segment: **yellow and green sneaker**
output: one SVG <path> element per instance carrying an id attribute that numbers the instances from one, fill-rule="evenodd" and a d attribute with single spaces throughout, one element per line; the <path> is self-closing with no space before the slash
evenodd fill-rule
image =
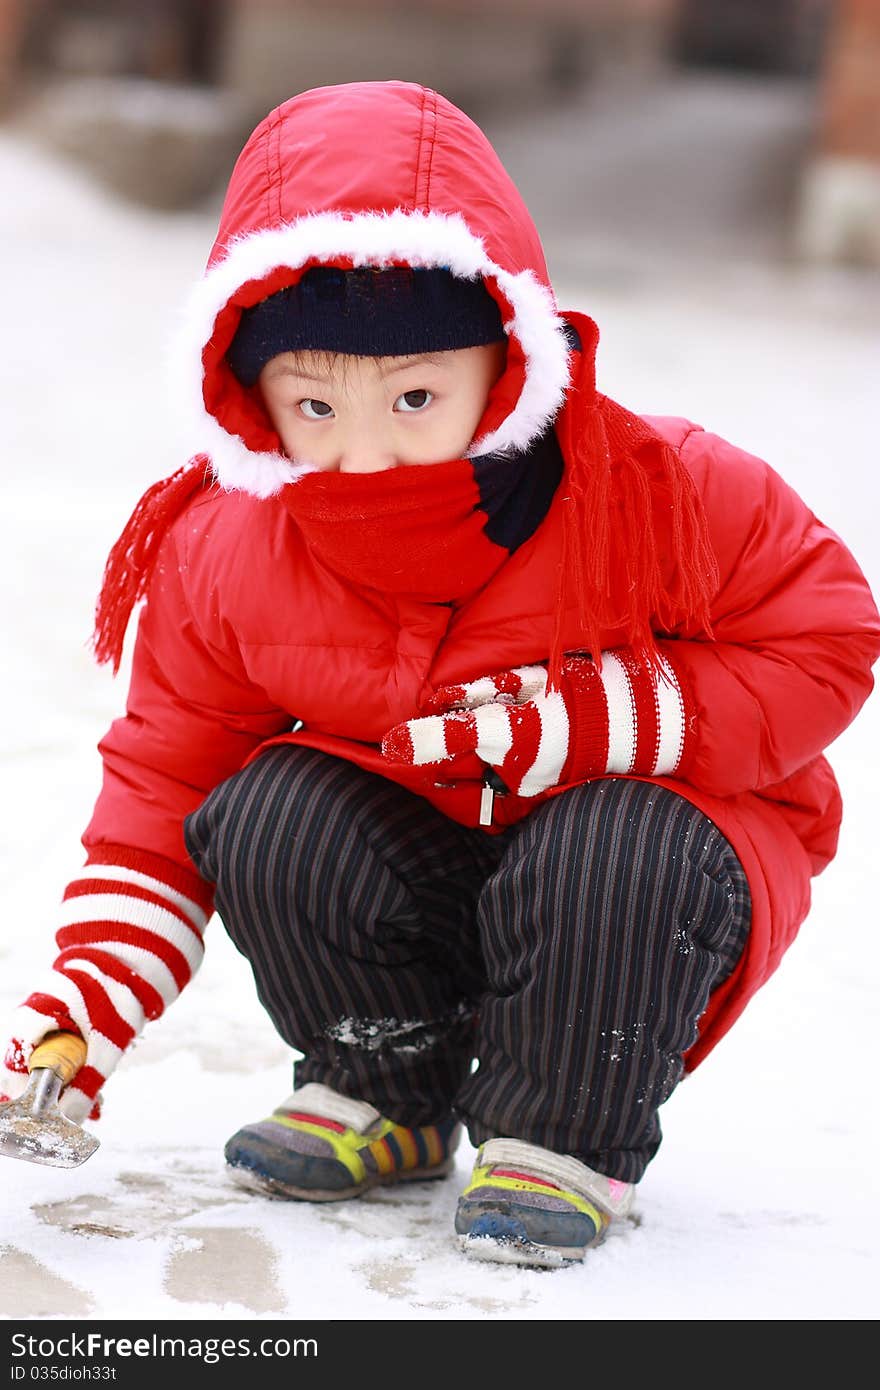
<path id="1" fill-rule="evenodd" d="M 629 1215 L 636 1195 L 634 1185 L 608 1178 L 570 1156 L 559 1154 L 518 1140 L 499 1138 L 487 1141 L 479 1149 L 471 1181 L 459 1199 L 454 1223 L 460 1246 L 472 1258 L 543 1268 L 581 1262 L 588 1248 L 601 1242 L 612 1219 Z"/>
<path id="2" fill-rule="evenodd" d="M 369 1103 L 350 1099 L 319 1083 L 310 1083 L 298 1089 L 267 1118 L 239 1129 L 226 1143 L 224 1153 L 231 1177 L 240 1185 L 277 1197 L 318 1202 L 351 1199 L 376 1186 L 404 1180 L 427 1180 L 445 1177 L 452 1169 L 454 1152 L 461 1136 L 461 1126 L 451 1117 L 436 1124 L 407 1128 L 385 1118 Z"/>

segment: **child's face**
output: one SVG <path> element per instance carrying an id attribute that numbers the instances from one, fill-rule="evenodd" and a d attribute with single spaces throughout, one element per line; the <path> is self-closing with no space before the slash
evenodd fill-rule
<path id="1" fill-rule="evenodd" d="M 325 471 L 375 473 L 406 464 L 432 464 L 462 457 L 473 439 L 492 387 L 504 370 L 505 344 L 497 344 L 407 357 L 370 358 L 310 351 L 282 353 L 267 363 L 258 380 L 265 405 L 287 456 Z"/>

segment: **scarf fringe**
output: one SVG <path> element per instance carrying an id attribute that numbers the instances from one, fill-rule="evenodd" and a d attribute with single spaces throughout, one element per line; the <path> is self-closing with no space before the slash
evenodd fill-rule
<path id="1" fill-rule="evenodd" d="M 204 455 L 197 455 L 170 476 L 152 485 L 142 495 L 108 557 L 96 606 L 91 646 L 98 664 L 112 663 L 113 675 L 118 672 L 130 617 L 135 605 L 145 594 L 160 545 L 169 527 L 199 489 L 211 485 L 210 460 Z"/>
<path id="2" fill-rule="evenodd" d="M 623 629 L 624 638 L 652 668 L 660 664 L 653 624 L 666 628 L 688 620 L 711 636 L 710 603 L 718 584 L 718 569 L 700 496 L 678 453 L 637 416 L 606 397 L 597 394 L 592 409 L 565 409 L 557 422 L 568 466 L 566 503 L 556 616 L 548 669 L 550 688 L 558 688 L 564 656 L 562 637 L 566 609 L 576 606 L 587 649 L 600 664 L 603 629 Z M 658 534 L 670 537 L 671 554 L 662 558 L 658 550 Z M 666 529 L 660 509 L 664 505 L 669 508 L 671 527 Z M 574 415 L 581 421 L 575 434 Z"/>

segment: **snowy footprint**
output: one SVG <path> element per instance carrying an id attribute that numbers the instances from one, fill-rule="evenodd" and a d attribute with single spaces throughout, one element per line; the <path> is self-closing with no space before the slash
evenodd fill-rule
<path id="1" fill-rule="evenodd" d="M 211 1303 L 221 1306 L 237 1304 L 256 1314 L 284 1313 L 287 1305 L 286 1296 L 278 1281 L 276 1252 L 255 1230 L 238 1227 L 201 1228 L 187 1227 L 182 1243 L 171 1254 L 163 1279 L 164 1292 L 180 1303 Z"/>
<path id="2" fill-rule="evenodd" d="M 0 1317 L 19 1320 L 26 1318 L 82 1318 L 94 1313 L 94 1301 L 86 1291 L 55 1273 L 44 1264 L 26 1252 L 13 1246 L 2 1246 L 0 1250 Z"/>
<path id="3" fill-rule="evenodd" d="M 144 1239 L 172 1235 L 181 1222 L 212 1209 L 243 1203 L 249 1200 L 220 1177 L 189 1162 L 178 1160 L 168 1164 L 167 1175 L 136 1171 L 123 1171 L 116 1175 L 110 1188 L 102 1193 L 85 1193 L 57 1202 L 34 1204 L 33 1213 L 41 1221 L 72 1234 L 95 1235 L 118 1239 Z"/>

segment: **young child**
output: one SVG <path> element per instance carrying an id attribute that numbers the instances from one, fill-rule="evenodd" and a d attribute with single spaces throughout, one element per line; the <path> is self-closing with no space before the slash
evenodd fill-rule
<path id="1" fill-rule="evenodd" d="M 205 275 L 193 293 L 188 322 L 196 452 L 188 465 L 146 492 L 110 556 L 97 612 L 95 655 L 118 669 L 127 622 L 142 597 L 126 712 L 101 740 L 104 782 L 83 840 L 88 860 L 66 891 L 55 962 L 12 1021 L 8 1092 L 20 1091 L 31 1049 L 48 1031 L 71 1029 L 88 1041 L 87 1062 L 63 1093 L 68 1116 L 95 1116 L 102 1087 L 146 1022 L 158 1018 L 197 971 L 212 910 L 252 967 L 259 1000 L 294 1052 L 294 1091 L 271 1116 L 243 1126 L 225 1146 L 231 1176 L 264 1194 L 310 1201 L 351 1199 L 382 1182 L 447 1175 L 463 1125 L 479 1154 L 453 1223 L 465 1252 L 539 1267 L 574 1262 L 632 1208 L 636 1187 L 661 1142 L 659 1111 L 685 1073 L 702 1063 L 778 965 L 809 909 L 810 881 L 835 855 L 842 806 L 823 749 L 850 724 L 871 690 L 880 622 L 867 582 L 845 546 L 766 463 L 682 418 L 641 418 L 596 390 L 594 322 L 557 308 L 535 225 L 482 131 L 440 94 L 394 80 L 308 90 L 270 113 L 238 157 Z"/>

